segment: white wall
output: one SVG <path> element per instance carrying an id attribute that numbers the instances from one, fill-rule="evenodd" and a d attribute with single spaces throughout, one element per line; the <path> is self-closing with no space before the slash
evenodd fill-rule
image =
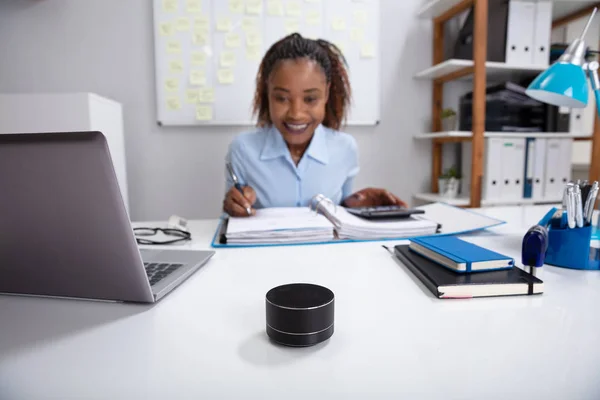
<path id="1" fill-rule="evenodd" d="M 172 212 L 188 218 L 216 217 L 220 210 L 224 185 L 223 159 L 229 142 L 240 129 L 228 127 L 192 128 L 160 128 L 156 126 L 151 0 L 1 0 L 0 5 L 0 92 L 57 92 L 90 91 L 123 103 L 131 213 L 133 219 L 166 219 Z M 358 140 L 362 170 L 357 180 L 357 188 L 369 185 L 386 187 L 409 201 L 411 194 L 428 189 L 431 160 L 429 141 L 413 141 L 412 135 L 430 128 L 431 83 L 413 80 L 414 72 L 431 64 L 431 22 L 417 20 L 414 16 L 422 0 L 381 0 L 382 72 L 382 121 L 378 127 L 348 129 Z"/>

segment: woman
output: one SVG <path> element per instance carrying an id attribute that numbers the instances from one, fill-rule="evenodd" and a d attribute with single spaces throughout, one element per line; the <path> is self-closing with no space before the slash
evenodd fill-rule
<path id="1" fill-rule="evenodd" d="M 347 113 L 351 92 L 345 61 L 340 51 L 332 44 L 324 40 L 311 40 L 294 33 L 275 43 L 266 53 L 260 65 L 256 80 L 256 91 L 254 99 L 254 113 L 258 115 L 258 130 L 241 134 L 230 145 L 227 158 L 242 188 L 243 193 L 236 189 L 231 174 L 227 174 L 227 191 L 223 204 L 223 210 L 232 216 L 246 216 L 255 214 L 255 208 L 276 207 L 307 206 L 315 195 L 322 194 L 336 203 L 348 207 L 358 207 L 388 205 L 407 206 L 404 202 L 385 189 L 367 188 L 352 194 L 353 181 L 359 170 L 357 146 L 352 136 L 338 131 Z"/>

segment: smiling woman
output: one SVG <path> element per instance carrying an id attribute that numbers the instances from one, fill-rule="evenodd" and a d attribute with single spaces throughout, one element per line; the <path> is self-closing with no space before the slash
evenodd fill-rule
<path id="1" fill-rule="evenodd" d="M 233 172 L 241 186 L 241 190 L 235 187 L 231 174 L 227 174 L 227 191 L 223 205 L 224 211 L 233 216 L 248 216 L 247 208 L 254 214 L 254 208 L 275 207 L 307 206 L 314 195 L 321 193 L 338 204 L 353 207 L 387 205 L 407 206 L 402 200 L 383 189 L 368 188 L 352 194 L 353 181 L 359 170 L 357 145 L 353 137 L 339 130 L 346 116 L 352 94 L 344 57 L 336 46 L 324 40 L 311 40 L 294 33 L 275 43 L 266 53 L 260 65 L 256 81 L 256 91 L 254 101 L 254 112 L 258 117 L 257 130 L 240 134 L 230 145 L 226 161 L 232 165 Z"/>

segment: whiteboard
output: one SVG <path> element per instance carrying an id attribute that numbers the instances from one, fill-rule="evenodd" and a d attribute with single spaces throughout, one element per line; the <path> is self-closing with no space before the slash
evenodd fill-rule
<path id="1" fill-rule="evenodd" d="M 380 107 L 379 0 L 154 0 L 153 8 L 154 18 L 155 68 L 157 121 L 161 125 L 255 125 L 251 110 L 257 70 L 263 55 L 273 43 L 290 33 L 297 32 L 308 38 L 323 38 L 338 45 L 347 59 L 352 90 L 352 102 L 348 117 L 348 125 L 373 125 L 379 122 Z"/>

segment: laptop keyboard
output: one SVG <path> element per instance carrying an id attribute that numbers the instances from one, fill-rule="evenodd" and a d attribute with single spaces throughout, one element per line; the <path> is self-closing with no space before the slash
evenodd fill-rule
<path id="1" fill-rule="evenodd" d="M 151 263 L 145 262 L 144 264 L 151 287 L 178 269 L 183 266 L 183 264 L 177 263 Z"/>

